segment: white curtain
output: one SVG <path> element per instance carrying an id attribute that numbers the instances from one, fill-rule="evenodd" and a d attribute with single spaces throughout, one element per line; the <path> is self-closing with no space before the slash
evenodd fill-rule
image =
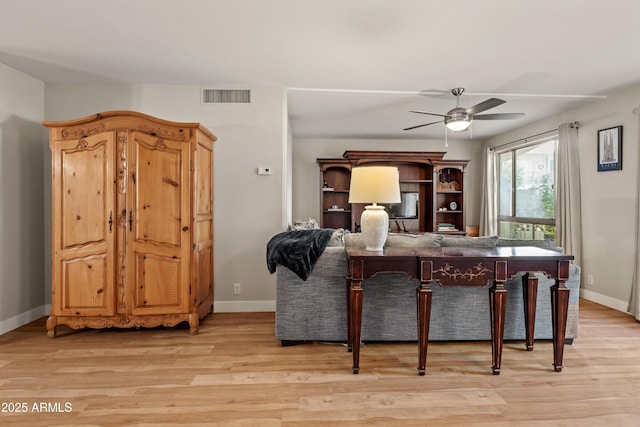
<path id="1" fill-rule="evenodd" d="M 556 195 L 555 211 L 556 219 L 556 244 L 564 249 L 565 253 L 575 256 L 574 264 L 582 265 L 582 238 L 581 205 L 578 123 L 566 123 L 559 126 L 558 141 Z"/>
<path id="2" fill-rule="evenodd" d="M 632 281 L 632 286 L 631 295 L 628 306 L 628 311 L 633 315 L 635 319 L 640 320 L 640 149 L 638 152 L 638 165 L 636 168 L 636 193 L 635 222 L 636 226 L 635 235 L 634 267 Z M 633 111 L 634 114 L 638 115 L 638 141 L 640 141 L 640 107 L 636 107 Z"/>
<path id="3" fill-rule="evenodd" d="M 495 155 L 494 150 L 486 146 L 483 150 L 483 161 L 481 206 L 479 232 L 479 236 L 492 236 L 497 235 L 497 177 Z"/>

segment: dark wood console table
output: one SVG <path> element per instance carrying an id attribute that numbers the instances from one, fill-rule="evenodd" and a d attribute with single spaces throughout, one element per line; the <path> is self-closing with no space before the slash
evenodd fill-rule
<path id="1" fill-rule="evenodd" d="M 483 248 L 455 247 L 429 248 L 410 248 L 390 247 L 381 252 L 366 251 L 362 248 L 346 248 L 348 258 L 347 297 L 348 348 L 353 354 L 353 373 L 359 373 L 359 362 L 362 312 L 362 281 L 383 272 L 400 272 L 421 280 L 417 292 L 418 334 L 418 373 L 424 376 L 426 368 L 431 302 L 430 283 L 437 282 L 444 286 L 484 286 L 491 280 L 493 284 L 489 291 L 491 317 L 492 355 L 492 370 L 495 375 L 500 373 L 506 305 L 505 281 L 519 272 L 542 272 L 557 281 L 551 288 L 551 295 L 553 338 L 554 370 L 558 372 L 562 370 L 563 355 L 569 296 L 569 290 L 564 284 L 569 274 L 569 263 L 574 257 L 549 250 L 533 247 L 509 247 Z M 537 277 L 527 274 L 523 278 L 526 337 L 526 350 L 533 350 L 537 286 Z"/>

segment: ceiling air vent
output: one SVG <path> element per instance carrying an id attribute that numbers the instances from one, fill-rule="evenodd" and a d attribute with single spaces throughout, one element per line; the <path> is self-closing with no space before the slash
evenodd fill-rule
<path id="1" fill-rule="evenodd" d="M 251 91 L 248 89 L 221 89 L 203 88 L 202 93 L 202 105 L 239 104 L 251 104 Z"/>

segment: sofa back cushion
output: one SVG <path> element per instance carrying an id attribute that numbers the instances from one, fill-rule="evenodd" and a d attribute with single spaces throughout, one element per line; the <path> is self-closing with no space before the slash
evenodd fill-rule
<path id="1" fill-rule="evenodd" d="M 387 236 L 386 246 L 391 247 L 440 247 L 443 239 L 443 235 L 431 234 L 418 235 L 408 234 L 396 234 L 392 233 Z"/>
<path id="2" fill-rule="evenodd" d="M 463 247 L 486 248 L 491 248 L 496 247 L 498 240 L 498 236 L 475 237 L 471 237 L 451 235 L 448 235 L 443 237 L 442 246 L 445 247 Z"/>
<path id="3" fill-rule="evenodd" d="M 385 247 L 441 247 L 442 235 L 432 234 L 416 235 L 404 233 L 390 233 L 387 238 L 385 245 Z M 344 235 L 345 247 L 364 247 L 364 240 L 361 233 L 347 233 Z"/>
<path id="4" fill-rule="evenodd" d="M 496 246 L 533 246 L 556 251 L 557 252 L 563 252 L 563 249 L 555 246 L 555 241 L 550 239 L 538 240 L 532 240 L 499 238 Z"/>

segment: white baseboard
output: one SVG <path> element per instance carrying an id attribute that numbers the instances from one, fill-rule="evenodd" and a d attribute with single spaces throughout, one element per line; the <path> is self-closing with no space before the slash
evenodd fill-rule
<path id="1" fill-rule="evenodd" d="M 275 312 L 276 308 L 276 301 L 269 301 L 262 300 L 258 301 L 214 301 L 214 313 L 233 312 Z"/>
<path id="2" fill-rule="evenodd" d="M 628 302 L 609 297 L 586 289 L 581 289 L 580 293 L 582 297 L 588 300 L 622 312 L 628 313 Z"/>
<path id="3" fill-rule="evenodd" d="M 0 335 L 13 330 L 24 325 L 40 318 L 49 314 L 50 310 L 50 304 L 46 304 L 44 305 L 22 313 L 5 320 L 0 321 Z"/>

